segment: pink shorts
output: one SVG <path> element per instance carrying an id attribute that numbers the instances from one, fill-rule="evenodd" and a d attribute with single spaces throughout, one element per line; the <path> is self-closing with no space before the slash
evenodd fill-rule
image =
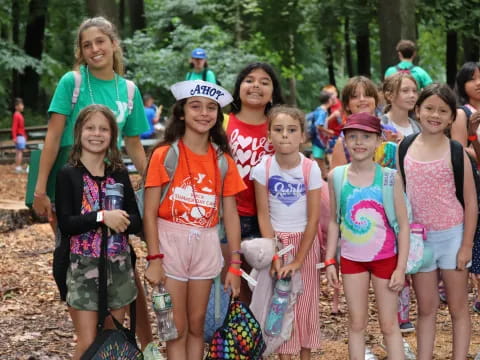
<path id="1" fill-rule="evenodd" d="M 175 223 L 158 218 L 157 222 L 160 246 L 160 252 L 164 254 L 163 265 L 166 276 L 181 281 L 213 279 L 221 272 L 223 265 L 223 259 L 217 229 L 216 227 L 208 228 L 202 228 L 181 224 Z"/>

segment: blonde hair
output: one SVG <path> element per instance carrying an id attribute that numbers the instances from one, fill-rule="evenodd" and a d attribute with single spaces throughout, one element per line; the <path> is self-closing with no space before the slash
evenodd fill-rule
<path id="1" fill-rule="evenodd" d="M 82 33 L 89 28 L 94 27 L 96 28 L 104 34 L 109 37 L 115 47 L 113 55 L 113 70 L 120 75 L 124 75 L 123 53 L 120 44 L 120 40 L 113 24 L 103 17 L 95 17 L 84 20 L 78 28 L 75 43 L 75 60 L 74 69 L 78 70 L 81 65 L 86 65 L 86 61 L 83 57 L 82 50 Z"/>
<path id="2" fill-rule="evenodd" d="M 383 85 L 383 91 L 385 100 L 387 105 L 384 110 L 384 114 L 391 110 L 392 104 L 392 100 L 397 97 L 401 87 L 402 82 L 404 79 L 408 79 L 412 81 L 418 89 L 418 85 L 416 80 L 411 74 L 407 73 L 398 72 L 394 74 L 385 78 Z"/>
<path id="3" fill-rule="evenodd" d="M 118 129 L 115 116 L 109 108 L 103 105 L 96 104 L 90 105 L 82 109 L 78 115 L 74 129 L 74 142 L 68 162 L 74 166 L 80 166 L 80 159 L 82 152 L 81 136 L 84 125 L 94 114 L 101 113 L 107 120 L 110 128 L 111 138 L 106 154 L 107 163 L 112 170 L 115 170 L 124 168 L 120 152 L 117 146 Z"/>
<path id="4" fill-rule="evenodd" d="M 284 114 L 291 117 L 299 122 L 302 133 L 305 131 L 305 116 L 304 112 L 297 108 L 292 106 L 286 105 L 276 105 L 270 109 L 267 115 L 268 123 L 268 128 L 270 131 L 273 120 L 280 114 Z"/>

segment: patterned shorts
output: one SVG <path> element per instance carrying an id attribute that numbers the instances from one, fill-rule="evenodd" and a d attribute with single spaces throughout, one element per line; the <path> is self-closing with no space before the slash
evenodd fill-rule
<path id="1" fill-rule="evenodd" d="M 98 311 L 98 264 L 100 259 L 76 254 L 70 254 L 70 265 L 67 272 L 67 280 L 66 280 L 68 291 L 66 300 L 69 306 L 78 310 L 93 311 Z M 136 298 L 137 292 L 131 260 L 130 252 L 126 251 L 108 258 L 107 265 L 107 287 L 108 309 L 118 309 L 129 304 Z"/>

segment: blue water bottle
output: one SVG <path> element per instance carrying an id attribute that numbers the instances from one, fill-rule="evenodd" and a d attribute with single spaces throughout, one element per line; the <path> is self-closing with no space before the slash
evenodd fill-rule
<path id="1" fill-rule="evenodd" d="M 112 184 L 106 184 L 105 197 L 105 210 L 115 210 L 122 209 L 123 207 L 124 192 L 124 188 L 122 183 L 116 183 Z M 122 241 L 122 235 L 114 233 L 109 238 L 109 244 Z"/>
<path id="2" fill-rule="evenodd" d="M 271 300 L 265 323 L 265 333 L 269 336 L 279 336 L 282 329 L 283 319 L 288 307 L 289 302 L 289 298 L 291 291 L 291 280 L 290 276 L 285 278 L 277 280 L 275 286 L 274 293 Z"/>

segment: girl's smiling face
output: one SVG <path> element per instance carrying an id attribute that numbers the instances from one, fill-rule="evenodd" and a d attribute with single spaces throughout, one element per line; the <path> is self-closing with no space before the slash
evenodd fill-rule
<path id="1" fill-rule="evenodd" d="M 92 26 L 84 30 L 81 34 L 81 38 L 80 47 L 82 56 L 88 66 L 95 69 L 113 68 L 113 57 L 117 44 L 112 41 L 109 36 L 104 33 L 96 27 Z"/>
<path id="2" fill-rule="evenodd" d="M 203 134 L 209 131 L 216 124 L 219 107 L 218 103 L 208 98 L 199 96 L 188 98 L 184 106 L 184 118 L 186 130 L 193 131 L 200 134 Z"/>
<path id="3" fill-rule="evenodd" d="M 374 96 L 369 96 L 365 94 L 365 89 L 362 84 L 358 84 L 355 90 L 352 95 L 348 101 L 347 106 L 348 110 L 353 114 L 364 112 L 366 112 L 373 115 L 376 108 L 376 104 Z"/>
<path id="4" fill-rule="evenodd" d="M 249 73 L 243 80 L 240 85 L 239 95 L 242 105 L 247 104 L 252 107 L 259 107 L 263 108 L 272 100 L 273 92 L 273 85 L 272 80 L 268 74 L 262 69 L 258 68 Z"/>
<path id="5" fill-rule="evenodd" d="M 418 94 L 417 85 L 411 80 L 407 78 L 402 79 L 400 87 L 391 104 L 403 110 L 409 111 L 413 109 L 418 98 Z"/>
<path id="6" fill-rule="evenodd" d="M 381 141 L 381 137 L 377 133 L 369 132 L 357 129 L 347 129 L 344 137 L 346 146 L 352 159 L 352 160 L 361 161 L 369 159 L 373 159 L 376 148 L 380 145 Z"/>
<path id="7" fill-rule="evenodd" d="M 108 120 L 101 112 L 95 112 L 83 124 L 81 132 L 81 140 L 82 152 L 88 152 L 94 154 L 106 153 L 111 141 L 112 137 L 110 125 Z"/>
<path id="8" fill-rule="evenodd" d="M 480 72 L 478 68 L 476 68 L 472 76 L 472 79 L 466 82 L 464 86 L 465 88 L 465 92 L 467 95 L 469 99 L 474 99 L 472 100 L 480 101 Z"/>
<path id="9" fill-rule="evenodd" d="M 433 134 L 443 133 L 446 128 L 452 124 L 453 120 L 453 115 L 451 109 L 446 102 L 444 102 L 438 95 L 432 95 L 424 100 L 420 106 L 416 108 L 416 115 L 422 126 L 422 131 Z"/>

